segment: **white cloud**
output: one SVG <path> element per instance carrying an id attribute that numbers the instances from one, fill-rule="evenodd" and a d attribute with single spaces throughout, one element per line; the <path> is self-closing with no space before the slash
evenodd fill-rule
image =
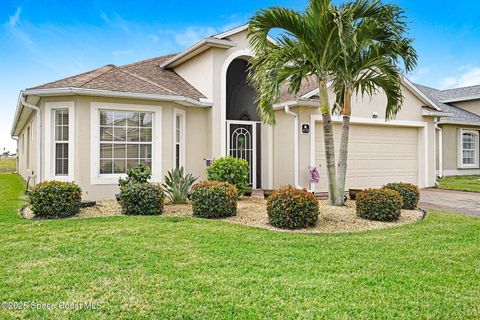
<path id="1" fill-rule="evenodd" d="M 17 7 L 17 8 L 14 14 L 10 16 L 8 21 L 4 25 L 6 30 L 12 35 L 20 41 L 27 47 L 30 49 L 33 49 L 34 43 L 29 35 L 23 30 L 27 24 L 23 21 L 21 21 L 21 15 L 22 11 L 21 7 Z"/>
<path id="2" fill-rule="evenodd" d="M 189 27 L 179 33 L 176 33 L 175 38 L 176 43 L 182 46 L 188 46 L 193 44 L 197 42 L 202 39 L 215 34 L 218 33 L 216 29 L 212 27 Z"/>
<path id="3" fill-rule="evenodd" d="M 15 12 L 12 16 L 10 16 L 8 21 L 7 24 L 10 28 L 14 28 L 18 25 L 22 11 L 21 7 L 17 7 L 16 11 Z"/>
<path id="4" fill-rule="evenodd" d="M 422 77 L 430 73 L 431 69 L 427 67 L 423 67 L 418 69 L 409 76 L 409 79 L 414 82 L 417 82 L 422 80 Z"/>
<path id="5" fill-rule="evenodd" d="M 441 84 L 442 89 L 446 89 L 453 88 L 471 86 L 476 85 L 480 85 L 480 67 L 473 67 L 467 68 L 463 67 L 459 70 L 466 72 L 457 77 L 447 77 L 442 79 Z"/>
<path id="6" fill-rule="evenodd" d="M 417 72 L 417 74 L 421 76 L 430 73 L 431 69 L 430 71 L 430 68 L 426 67 L 422 67 L 424 68 L 419 68 Z"/>

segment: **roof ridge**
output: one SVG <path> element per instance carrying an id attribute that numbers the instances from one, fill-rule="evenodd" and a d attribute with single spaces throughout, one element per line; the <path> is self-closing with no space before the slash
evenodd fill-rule
<path id="1" fill-rule="evenodd" d="M 123 67 L 121 68 L 116 68 L 120 71 L 124 73 L 134 77 L 138 79 L 160 88 L 173 94 L 178 94 L 178 93 L 171 90 L 149 79 L 136 74 L 135 73 L 124 70 L 123 71 Z"/>
<path id="2" fill-rule="evenodd" d="M 480 118 L 480 115 L 477 114 L 467 110 L 452 103 L 443 103 L 445 104 L 451 107 L 452 107 L 462 110 L 464 112 L 469 113 L 469 114 L 474 116 L 478 118 Z"/>
<path id="3" fill-rule="evenodd" d="M 94 72 L 99 70 L 103 68 L 110 67 L 110 69 L 106 71 L 108 71 L 112 69 L 112 67 L 116 67 L 116 66 L 112 64 L 108 64 L 103 66 L 78 74 L 74 75 L 60 79 L 52 81 L 35 86 L 30 88 L 30 89 L 44 86 L 51 84 L 53 84 L 60 81 L 63 81 L 79 77 L 86 75 L 90 73 L 94 73 Z"/>
<path id="4" fill-rule="evenodd" d="M 442 90 L 439 90 L 439 89 L 428 86 L 421 84 L 411 82 L 414 84 L 414 85 L 418 87 L 418 86 L 433 90 L 440 92 L 442 92 Z"/>
<path id="5" fill-rule="evenodd" d="M 102 68 L 109 67 L 108 70 L 106 70 L 95 76 L 80 84 L 78 87 L 82 87 L 88 83 L 101 76 L 111 71 L 112 70 L 117 68 L 116 66 L 112 64 L 108 64 L 103 67 Z M 96 69 L 98 70 L 101 69 L 101 68 Z"/>
<path id="6" fill-rule="evenodd" d="M 441 92 L 454 91 L 464 89 L 476 87 L 480 87 L 480 84 L 476 84 L 478 85 L 473 85 L 460 87 L 447 89 L 441 90 L 440 90 Z"/>
<path id="7" fill-rule="evenodd" d="M 147 63 L 157 59 L 164 58 L 170 58 L 170 57 L 178 55 L 178 53 L 173 53 L 164 55 L 160 56 L 154 57 L 148 59 L 142 60 L 127 64 L 119 66 L 122 68 L 127 67 L 144 63 Z"/>

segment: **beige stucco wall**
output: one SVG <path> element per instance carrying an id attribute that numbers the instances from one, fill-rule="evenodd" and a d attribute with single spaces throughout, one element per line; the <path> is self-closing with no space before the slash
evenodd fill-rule
<path id="1" fill-rule="evenodd" d="M 480 100 L 473 100 L 471 101 L 455 102 L 451 104 L 455 104 L 454 105 L 472 113 L 477 114 L 475 115 L 480 115 Z"/>
<path id="2" fill-rule="evenodd" d="M 30 183 L 32 185 L 40 181 L 38 176 L 37 178 L 37 160 L 36 156 L 37 150 L 36 146 L 37 144 L 36 112 L 32 111 L 24 126 L 21 130 L 18 137 L 17 146 L 17 155 L 18 159 L 17 164 L 17 169 L 20 175 L 26 180 L 31 176 Z"/>
<path id="3" fill-rule="evenodd" d="M 162 158 L 161 165 L 162 169 L 161 174 L 162 178 L 173 166 L 173 112 L 174 108 L 186 111 L 185 126 L 185 166 L 186 172 L 191 173 L 201 179 L 205 179 L 205 164 L 204 160 L 207 156 L 207 146 L 209 142 L 207 138 L 207 121 L 208 109 L 204 108 L 188 107 L 169 102 L 160 102 L 143 100 L 121 99 L 79 96 L 69 96 L 65 97 L 43 98 L 38 105 L 44 110 L 46 102 L 61 101 L 75 101 L 75 136 L 74 140 L 75 152 L 75 158 L 74 181 L 81 186 L 84 198 L 93 200 L 104 199 L 113 199 L 115 194 L 118 190 L 117 184 L 92 184 L 90 173 L 92 163 L 91 154 L 91 102 L 98 102 L 155 106 L 162 107 L 162 126 L 161 130 L 162 150 L 153 150 L 156 154 L 160 153 Z M 49 142 L 43 141 L 42 149 Z M 44 157 L 42 157 L 42 168 L 44 168 Z"/>
<path id="4" fill-rule="evenodd" d="M 459 129 L 468 129 L 473 130 L 480 131 L 480 127 L 478 126 L 461 125 L 447 124 L 440 125 L 442 129 L 443 141 L 443 176 L 463 175 L 476 174 L 480 174 L 480 168 L 460 168 L 458 164 L 459 151 Z"/>
<path id="5" fill-rule="evenodd" d="M 418 98 L 407 88 L 403 86 L 402 90 L 404 97 L 402 108 L 397 115 L 396 120 L 407 122 L 425 123 L 425 129 L 419 128 L 419 134 L 422 138 L 426 129 L 427 139 L 427 145 L 425 145 L 425 139 L 419 139 L 419 144 L 418 146 L 420 162 L 419 169 L 419 179 L 423 182 L 423 186 L 432 186 L 436 183 L 435 164 L 435 136 L 434 119 L 431 117 L 426 117 L 422 116 L 422 106 L 425 104 Z M 380 91 L 371 98 L 367 96 L 363 98 L 359 96 L 354 97 L 352 101 L 352 119 L 373 119 L 373 113 L 377 113 L 379 121 L 384 121 L 387 99 L 383 91 Z M 311 133 L 306 135 L 299 133 L 299 173 L 300 186 L 310 189 L 309 176 L 309 168 L 313 154 L 311 149 L 312 137 Z M 319 108 L 305 107 L 291 109 L 299 114 L 299 132 L 302 123 L 311 123 L 311 116 L 314 115 L 320 116 Z M 321 120 L 317 122 L 317 130 L 322 130 Z M 334 96 L 330 92 L 330 102 L 333 106 Z M 334 141 L 338 149 L 339 141 Z M 427 161 L 428 168 L 424 165 Z M 426 155 L 425 151 L 426 147 L 428 151 Z M 323 168 L 327 164 L 321 164 Z M 283 130 L 279 127 L 278 130 Z"/>

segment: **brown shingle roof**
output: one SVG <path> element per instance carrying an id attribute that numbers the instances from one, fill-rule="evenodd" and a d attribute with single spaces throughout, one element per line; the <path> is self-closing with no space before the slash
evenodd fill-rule
<path id="1" fill-rule="evenodd" d="M 114 65 L 109 65 L 84 73 L 35 87 L 29 89 L 41 89 L 64 88 L 72 87 L 76 88 L 97 89 L 113 91 L 141 93 L 162 95 L 183 96 L 198 100 L 205 97 L 184 79 L 173 70 L 163 69 L 159 66 L 174 55 L 166 55 L 118 67 Z"/>
<path id="2" fill-rule="evenodd" d="M 318 88 L 318 83 L 316 78 L 313 74 L 307 78 L 308 79 L 303 80 L 299 91 L 297 94 L 293 94 L 288 92 L 288 83 L 285 83 L 281 86 L 280 91 L 280 95 L 279 102 L 285 102 L 295 100 L 297 100 L 302 96 Z"/>

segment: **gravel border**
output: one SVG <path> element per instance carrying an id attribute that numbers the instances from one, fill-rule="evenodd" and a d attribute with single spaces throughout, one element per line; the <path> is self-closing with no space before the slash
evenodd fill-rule
<path id="1" fill-rule="evenodd" d="M 361 232 L 371 230 L 376 230 L 401 226 L 414 223 L 424 219 L 426 215 L 426 211 L 421 209 L 415 210 L 403 210 L 399 220 L 394 222 L 383 222 L 364 219 L 356 216 L 354 201 L 348 201 L 346 207 L 341 207 L 329 206 L 326 200 L 319 200 L 319 220 L 316 226 L 308 229 L 294 230 L 288 230 L 276 228 L 269 224 L 266 209 L 266 200 L 262 197 L 253 196 L 241 198 L 238 202 L 236 216 L 222 219 L 218 219 L 226 222 L 240 224 L 275 231 L 301 233 L 344 233 Z M 78 214 L 68 219 L 123 216 L 120 205 L 114 200 L 108 200 L 104 201 L 97 201 L 96 206 L 85 208 L 81 208 Z M 191 204 L 179 205 L 166 204 L 163 216 L 168 217 L 192 217 L 192 211 Z M 25 207 L 21 212 L 22 217 L 29 219 L 40 220 L 34 217 L 29 207 Z"/>

